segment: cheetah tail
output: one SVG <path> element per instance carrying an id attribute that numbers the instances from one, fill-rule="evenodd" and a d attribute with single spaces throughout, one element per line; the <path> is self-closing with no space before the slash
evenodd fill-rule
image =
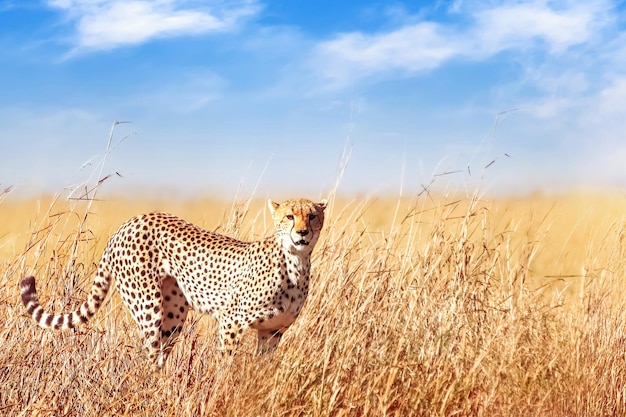
<path id="1" fill-rule="evenodd" d="M 111 279 L 110 275 L 103 276 L 99 274 L 96 278 L 86 301 L 83 302 L 77 310 L 63 314 L 50 314 L 45 312 L 38 299 L 34 277 L 30 276 L 26 278 L 21 282 L 20 287 L 21 297 L 29 315 L 36 321 L 38 325 L 44 328 L 51 328 L 60 330 L 73 328 L 88 321 L 98 310 L 109 289 Z"/>

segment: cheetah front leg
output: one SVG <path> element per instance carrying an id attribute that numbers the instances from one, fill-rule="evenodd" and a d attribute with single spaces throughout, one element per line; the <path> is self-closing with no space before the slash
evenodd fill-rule
<path id="1" fill-rule="evenodd" d="M 248 328 L 249 324 L 243 320 L 223 314 L 219 321 L 219 330 L 220 350 L 225 354 L 232 355 L 234 354 L 243 334 L 244 330 Z"/>
<path id="2" fill-rule="evenodd" d="M 283 333 L 279 330 L 258 329 L 258 337 L 257 352 L 259 355 L 264 354 L 268 352 L 274 351 L 278 345 L 281 339 Z"/>

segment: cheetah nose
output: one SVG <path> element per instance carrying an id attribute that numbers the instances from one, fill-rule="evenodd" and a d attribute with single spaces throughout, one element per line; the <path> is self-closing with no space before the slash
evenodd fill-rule
<path id="1" fill-rule="evenodd" d="M 296 233 L 301 236 L 303 237 L 308 235 L 309 233 L 309 231 L 305 229 L 301 230 L 297 230 Z"/>

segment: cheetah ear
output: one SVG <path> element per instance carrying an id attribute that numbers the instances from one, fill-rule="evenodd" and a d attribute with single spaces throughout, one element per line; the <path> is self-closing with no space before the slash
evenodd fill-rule
<path id="1" fill-rule="evenodd" d="M 280 204 L 275 202 L 270 199 L 268 199 L 268 205 L 271 215 L 273 216 L 280 205 Z"/>
<path id="2" fill-rule="evenodd" d="M 317 207 L 323 211 L 327 206 L 327 201 L 325 198 L 318 203 L 315 204 Z"/>

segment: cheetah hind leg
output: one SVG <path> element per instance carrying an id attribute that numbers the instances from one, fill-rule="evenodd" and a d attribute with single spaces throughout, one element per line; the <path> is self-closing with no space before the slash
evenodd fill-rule
<path id="1" fill-rule="evenodd" d="M 161 287 L 162 297 L 161 301 L 163 314 L 160 329 L 160 351 L 156 360 L 159 367 L 163 365 L 180 335 L 185 320 L 189 310 L 189 305 L 186 298 L 180 289 L 175 278 L 171 276 L 166 276 L 162 281 Z"/>

